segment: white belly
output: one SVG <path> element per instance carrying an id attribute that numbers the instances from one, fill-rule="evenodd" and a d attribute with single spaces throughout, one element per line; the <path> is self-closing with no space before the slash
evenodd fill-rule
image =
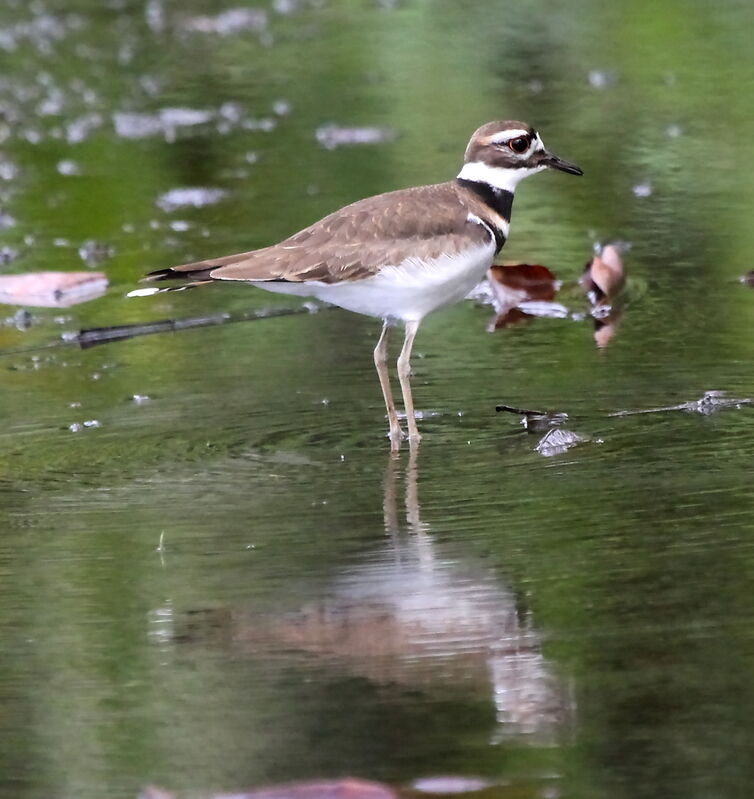
<path id="1" fill-rule="evenodd" d="M 313 280 L 301 283 L 271 282 L 253 282 L 255 286 L 271 291 L 313 297 L 354 312 L 386 319 L 418 321 L 431 312 L 459 301 L 482 279 L 492 263 L 495 252 L 494 244 L 490 243 L 472 248 L 459 255 L 445 256 L 426 262 L 411 258 L 396 266 L 385 266 L 374 277 L 332 284 Z"/>

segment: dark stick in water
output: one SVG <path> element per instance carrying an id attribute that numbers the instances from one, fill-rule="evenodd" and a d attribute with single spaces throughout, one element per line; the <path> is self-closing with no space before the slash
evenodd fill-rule
<path id="1" fill-rule="evenodd" d="M 205 327 L 315 312 L 330 306 L 307 305 L 296 308 L 272 308 L 234 314 L 224 313 L 207 316 L 161 320 L 149 322 L 82 329 L 76 332 L 72 331 L 63 334 L 60 340 L 32 347 L 5 351 L 0 352 L 0 356 L 32 352 L 73 344 L 85 349 L 104 344 L 127 340 L 141 336 Z"/>

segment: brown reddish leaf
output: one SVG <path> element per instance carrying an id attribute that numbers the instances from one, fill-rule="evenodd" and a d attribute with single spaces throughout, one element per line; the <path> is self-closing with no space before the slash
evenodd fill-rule
<path id="1" fill-rule="evenodd" d="M 525 296 L 519 301 L 532 300 L 542 300 L 549 301 L 553 299 L 561 284 L 554 275 L 546 266 L 535 264 L 494 264 L 487 273 L 494 292 L 496 283 L 518 292 L 522 292 Z"/>
<path id="2" fill-rule="evenodd" d="M 494 330 L 514 325 L 526 320 L 535 315 L 518 308 L 521 303 L 536 301 L 548 302 L 552 301 L 561 284 L 547 267 L 534 264 L 495 264 L 488 271 L 487 276 L 492 292 L 494 305 L 497 315 L 488 328 Z"/>
<path id="3" fill-rule="evenodd" d="M 93 299 L 103 294 L 109 284 L 104 273 L 94 272 L 41 272 L 0 276 L 0 303 L 5 304 L 44 307 L 66 307 Z"/>
<path id="4" fill-rule="evenodd" d="M 624 286 L 625 280 L 625 271 L 617 248 L 613 245 L 606 245 L 599 256 L 595 255 L 586 265 L 580 283 L 593 305 L 602 304 L 616 296 Z"/>

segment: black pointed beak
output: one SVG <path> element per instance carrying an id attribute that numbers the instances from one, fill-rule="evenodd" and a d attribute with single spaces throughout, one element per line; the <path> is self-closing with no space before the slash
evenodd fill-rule
<path id="1" fill-rule="evenodd" d="M 548 167 L 571 174 L 580 176 L 583 175 L 583 171 L 577 166 L 558 157 L 550 153 L 545 153 L 540 162 Z"/>

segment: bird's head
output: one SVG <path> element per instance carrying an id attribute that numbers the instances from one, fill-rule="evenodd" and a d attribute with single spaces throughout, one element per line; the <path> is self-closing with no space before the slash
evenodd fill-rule
<path id="1" fill-rule="evenodd" d="M 579 167 L 558 157 L 546 149 L 537 131 L 527 124 L 519 121 L 500 121 L 487 123 L 474 132 L 465 151 L 463 168 L 457 177 L 487 183 L 496 188 L 512 191 L 521 179 L 549 168 L 576 175 L 584 174 Z"/>

